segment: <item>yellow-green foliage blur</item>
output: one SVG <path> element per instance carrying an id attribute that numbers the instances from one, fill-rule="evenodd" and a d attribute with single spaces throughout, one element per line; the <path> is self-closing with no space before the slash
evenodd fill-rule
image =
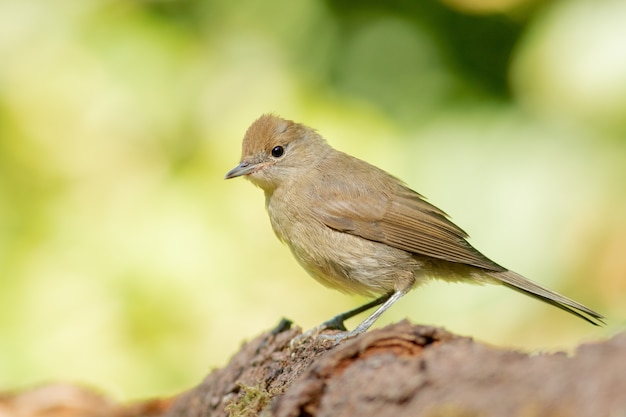
<path id="1" fill-rule="evenodd" d="M 223 365 L 244 340 L 274 326 L 284 315 L 307 329 L 365 300 L 324 289 L 305 274 L 273 235 L 265 213 L 262 193 L 244 180 L 223 181 L 223 174 L 238 163 L 241 139 L 249 123 L 266 111 L 316 127 L 335 147 L 375 164 L 398 176 L 451 215 L 452 219 L 472 235 L 472 244 L 496 261 L 585 304 L 609 317 L 607 328 L 596 328 L 572 316 L 504 288 L 433 283 L 409 294 L 382 318 L 378 326 L 407 317 L 415 322 L 435 325 L 491 343 L 523 349 L 569 349 L 581 342 L 604 338 L 625 327 L 626 310 L 626 2 L 491 0 L 404 1 L 228 0 L 0 0 L 0 391 L 50 381 L 69 381 L 93 385 L 120 399 L 173 394 L 195 385 L 211 368 Z"/>

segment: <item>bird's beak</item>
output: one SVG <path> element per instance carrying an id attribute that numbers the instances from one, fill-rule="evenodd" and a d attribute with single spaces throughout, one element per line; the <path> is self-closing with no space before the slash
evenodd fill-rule
<path id="1" fill-rule="evenodd" d="M 258 168 L 258 164 L 252 163 L 246 161 L 242 161 L 241 163 L 226 173 L 224 179 L 229 179 L 249 174 L 254 171 Z"/>

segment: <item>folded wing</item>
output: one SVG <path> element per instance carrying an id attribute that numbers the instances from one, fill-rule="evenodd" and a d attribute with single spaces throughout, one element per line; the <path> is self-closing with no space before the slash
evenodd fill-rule
<path id="1" fill-rule="evenodd" d="M 403 185 L 397 182 L 371 188 L 364 183 L 359 186 L 353 183 L 342 186 L 335 181 L 332 188 L 321 188 L 316 191 L 322 203 L 312 208 L 315 216 L 324 224 L 332 229 L 381 243 L 416 254 L 428 256 L 452 262 L 470 265 L 492 271 L 502 271 L 506 270 L 483 255 L 466 241 L 467 235 L 464 231 L 450 221 L 445 213 L 425 200 L 422 196 Z"/>

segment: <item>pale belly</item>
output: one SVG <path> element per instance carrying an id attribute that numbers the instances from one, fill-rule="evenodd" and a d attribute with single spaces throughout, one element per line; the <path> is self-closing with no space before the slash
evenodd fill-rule
<path id="1" fill-rule="evenodd" d="M 297 224 L 292 224 L 287 237 L 277 231 L 277 235 L 291 250 L 297 260 L 307 272 L 323 285 L 348 293 L 354 293 L 368 296 L 392 292 L 401 287 L 411 287 L 415 284 L 416 274 L 423 266 L 415 257 L 405 251 L 345 233 L 336 231 L 318 223 L 314 227 Z"/>

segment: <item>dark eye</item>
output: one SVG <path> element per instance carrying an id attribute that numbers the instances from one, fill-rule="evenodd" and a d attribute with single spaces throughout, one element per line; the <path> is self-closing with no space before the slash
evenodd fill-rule
<path id="1" fill-rule="evenodd" d="M 275 146 L 271 151 L 271 155 L 276 158 L 280 158 L 284 153 L 284 148 L 281 146 Z"/>

